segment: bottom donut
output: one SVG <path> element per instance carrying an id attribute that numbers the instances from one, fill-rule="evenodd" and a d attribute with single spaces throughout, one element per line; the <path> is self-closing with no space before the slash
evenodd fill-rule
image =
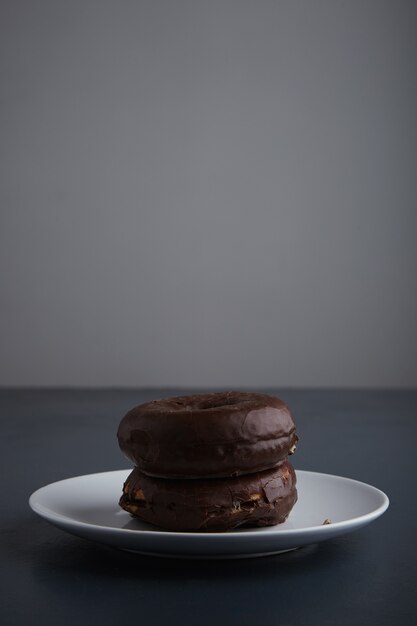
<path id="1" fill-rule="evenodd" d="M 125 481 L 119 503 L 121 507 L 135 517 L 167 530 L 189 532 L 223 532 L 242 527 L 259 527 L 279 524 L 285 521 L 297 500 L 296 477 L 293 466 L 286 460 L 278 467 L 261 472 L 243 475 L 235 478 L 207 479 L 186 479 L 180 480 L 149 477 L 135 468 Z"/>

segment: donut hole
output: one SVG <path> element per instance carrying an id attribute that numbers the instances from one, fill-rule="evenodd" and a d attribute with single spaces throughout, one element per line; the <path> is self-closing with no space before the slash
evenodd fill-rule
<path id="1" fill-rule="evenodd" d="M 242 401 L 237 398 L 233 396 L 229 396 L 220 397 L 216 393 L 216 397 L 210 398 L 200 402 L 192 407 L 197 410 L 202 410 L 219 409 L 235 405 L 242 404 Z"/>

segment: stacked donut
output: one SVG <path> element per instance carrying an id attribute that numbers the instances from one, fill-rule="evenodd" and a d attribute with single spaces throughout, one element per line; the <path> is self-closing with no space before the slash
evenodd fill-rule
<path id="1" fill-rule="evenodd" d="M 297 500 L 295 472 L 287 457 L 294 452 L 298 439 L 293 418 L 287 406 L 278 398 L 263 394 L 244 392 L 220 392 L 163 399 L 145 403 L 129 411 L 120 423 L 117 435 L 120 448 L 136 466 L 124 483 L 120 506 L 134 516 L 161 528 L 176 531 L 201 532 L 220 532 L 246 526 L 265 526 L 284 522 Z"/>

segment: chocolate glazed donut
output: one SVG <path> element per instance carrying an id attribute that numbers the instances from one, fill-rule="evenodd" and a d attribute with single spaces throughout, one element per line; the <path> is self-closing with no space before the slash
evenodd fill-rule
<path id="1" fill-rule="evenodd" d="M 273 525 L 284 522 L 297 500 L 296 477 L 293 467 L 286 460 L 277 468 L 234 478 L 214 478 L 203 480 L 169 480 L 147 476 L 135 468 L 126 480 L 119 505 L 134 516 L 167 530 L 187 532 L 222 532 L 247 526 L 251 527 Z"/>
<path id="2" fill-rule="evenodd" d="M 129 411 L 120 423 L 117 435 L 120 447 L 127 457 L 144 473 L 150 476 L 173 479 L 178 478 L 227 477 L 256 472 L 280 465 L 288 455 L 293 453 L 298 439 L 293 418 L 288 408 L 280 399 L 268 395 L 246 392 L 222 392 L 163 399 L 145 403 Z"/>

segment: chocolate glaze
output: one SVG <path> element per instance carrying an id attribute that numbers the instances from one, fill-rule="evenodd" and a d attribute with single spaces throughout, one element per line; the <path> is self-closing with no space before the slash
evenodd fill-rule
<path id="1" fill-rule="evenodd" d="M 166 530 L 189 532 L 222 532 L 240 527 L 273 525 L 284 522 L 297 500 L 296 477 L 293 467 L 287 460 L 277 468 L 234 478 L 187 480 L 170 480 L 146 476 L 135 468 L 125 482 L 119 505 L 136 517 Z"/>
<path id="2" fill-rule="evenodd" d="M 154 477 L 179 478 L 225 477 L 260 471 L 276 466 L 286 458 L 298 441 L 293 418 L 287 406 L 279 399 L 269 395 L 246 392 L 220 392 L 163 399 L 145 403 L 129 411 L 121 421 L 117 434 L 120 447 L 125 454 L 142 472 Z"/>

